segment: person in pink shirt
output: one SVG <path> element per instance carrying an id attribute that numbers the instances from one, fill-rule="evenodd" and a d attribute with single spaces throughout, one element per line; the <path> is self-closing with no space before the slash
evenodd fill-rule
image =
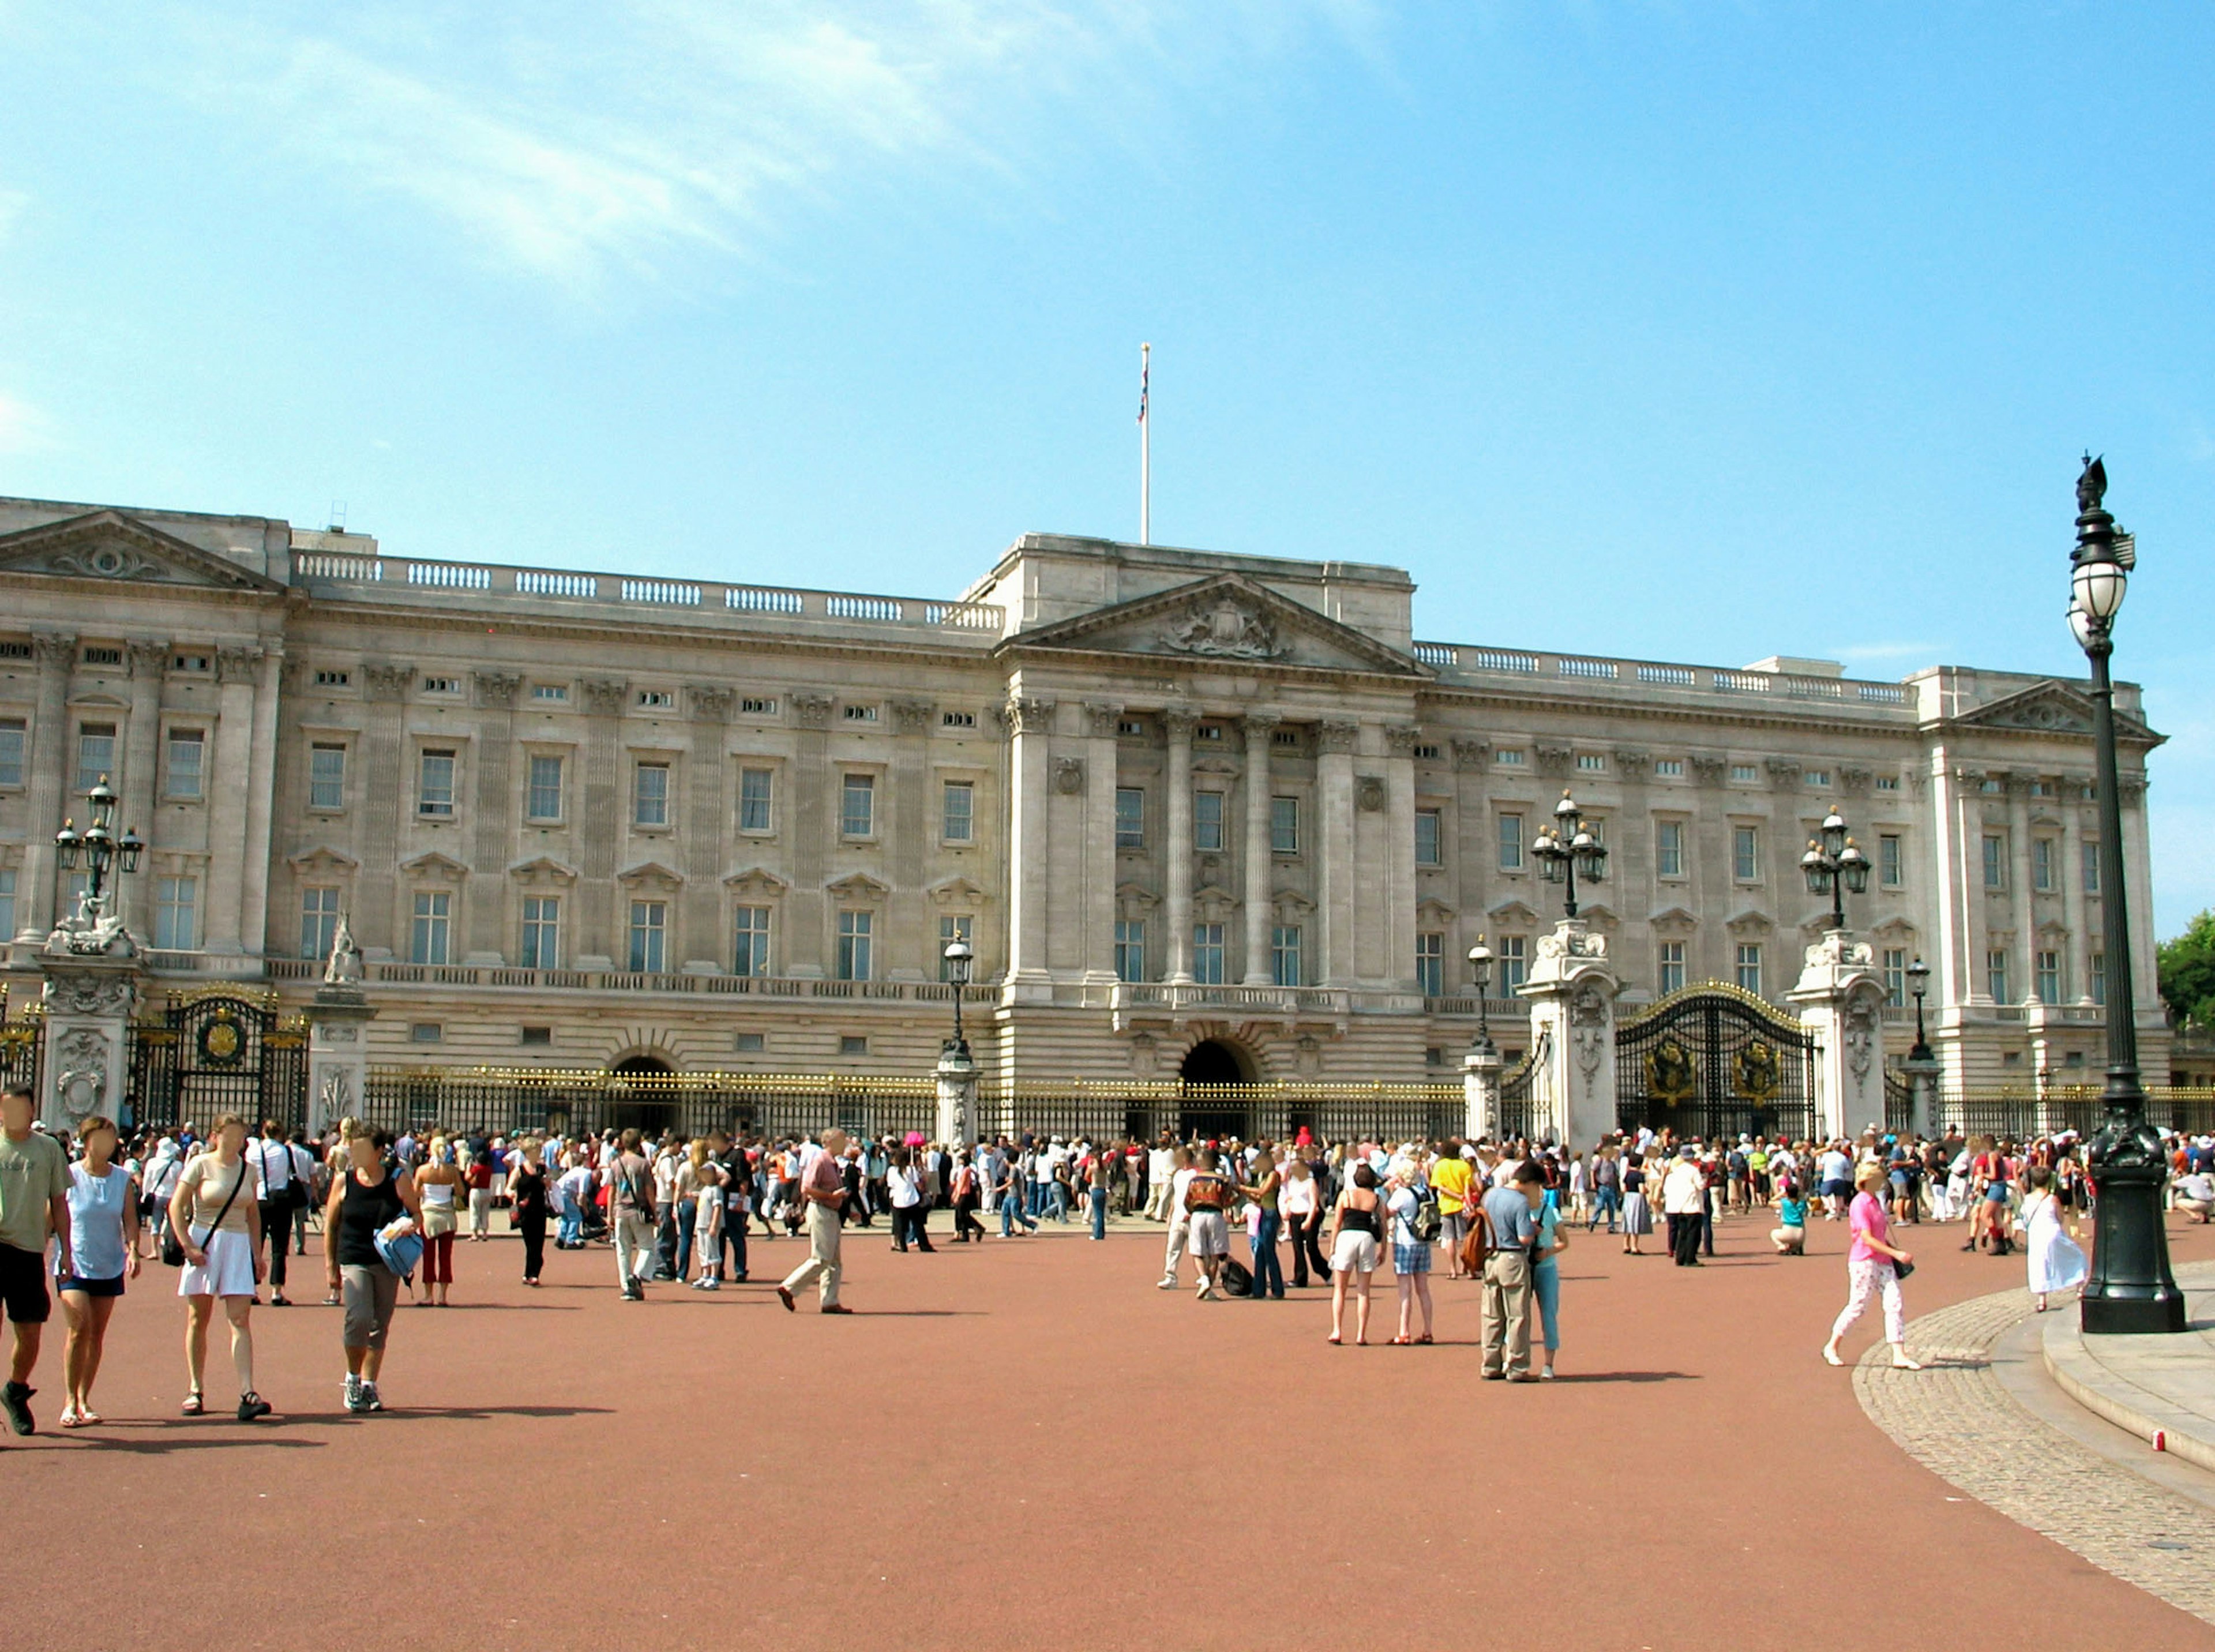
<path id="1" fill-rule="evenodd" d="M 1873 1160 L 1862 1163 L 1856 1178 L 1857 1191 L 1848 1213 L 1852 1241 L 1848 1257 L 1850 1299 L 1835 1321 L 1822 1358 L 1832 1366 L 1843 1365 L 1838 1345 L 1864 1311 L 1872 1294 L 1881 1293 L 1893 1366 L 1900 1370 L 1919 1370 L 1923 1367 L 1908 1355 L 1905 1345 L 1905 1322 L 1899 1269 L 1913 1265 L 1911 1255 L 1888 1243 L 1889 1221 L 1878 1191 L 1886 1182 L 1885 1166 Z"/>

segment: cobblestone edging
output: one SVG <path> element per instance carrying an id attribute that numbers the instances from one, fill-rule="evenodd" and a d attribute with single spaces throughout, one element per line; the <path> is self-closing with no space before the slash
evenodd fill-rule
<path id="1" fill-rule="evenodd" d="M 1929 1367 L 1921 1373 L 1894 1372 L 1887 1344 L 1879 1342 L 1860 1360 L 1852 1379 L 1862 1409 L 1909 1455 L 1961 1490 L 2111 1574 L 2206 1621 L 2215 1624 L 2215 1514 L 2103 1459 L 2030 1416 L 2006 1393 L 1988 1358 L 1993 1345 L 2031 1312 L 2028 1295 L 2017 1288 L 1966 1302 L 1915 1320 L 1909 1327 L 1908 1347 Z"/>
<path id="2" fill-rule="evenodd" d="M 2076 1313 L 2051 1315 L 2040 1337 L 2044 1368 L 2062 1391 L 2096 1416 L 2148 1442 L 2165 1432 L 2167 1452 L 2209 1472 L 2215 1472 L 2215 1420 L 2169 1396 L 2151 1391 L 2126 1373 L 2149 1363 L 2138 1356 L 2142 1342 L 2158 1342 L 2164 1345 L 2151 1379 L 2174 1378 L 2175 1362 L 2199 1363 L 2215 1352 L 2215 1339 L 2203 1328 L 2210 1295 L 2215 1293 L 2215 1263 L 2200 1263 L 2175 1270 L 2180 1287 L 2199 1297 L 2200 1329 L 2181 1338 L 2084 1338 Z"/>

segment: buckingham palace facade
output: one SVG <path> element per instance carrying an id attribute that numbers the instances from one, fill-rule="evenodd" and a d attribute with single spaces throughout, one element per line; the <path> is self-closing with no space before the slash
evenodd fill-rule
<path id="1" fill-rule="evenodd" d="M 948 1029 L 942 949 L 960 934 L 977 954 L 968 1029 L 995 1078 L 1450 1079 L 1476 1024 L 1463 955 L 1481 934 L 1502 961 L 1486 1011 L 1511 1056 L 1525 1035 L 1513 987 L 1560 909 L 1530 846 L 1568 789 L 1612 851 L 1583 908 L 1636 1000 L 1713 979 L 1781 1002 L 1829 918 L 1797 863 L 1834 807 L 1876 865 L 1848 921 L 1882 963 L 1891 1054 L 1912 1037 L 1906 968 L 1929 961 L 1929 1029 L 1953 1086 L 2089 1081 L 2101 1061 L 2104 982 L 2088 697 L 2077 681 L 1942 666 L 1895 681 L 1853 680 L 1829 662 L 1774 658 L 1742 669 L 1415 640 L 1409 574 L 1368 562 L 1295 561 L 1027 534 L 959 598 L 915 599 L 701 578 L 584 573 L 393 557 L 368 537 L 255 518 L 0 499 L 0 901 L 17 1001 L 37 995 L 34 950 L 73 890 L 52 839 L 103 774 L 149 848 L 122 899 L 157 989 L 250 980 L 293 1006 L 312 993 L 341 912 L 365 952 L 373 1060 L 415 1067 L 892 1074 L 927 1072 Z M 2129 686 L 2118 691 L 2138 991 L 2150 1072 L 2167 1066 L 2151 946 L 2144 766 L 2156 743 Z"/>

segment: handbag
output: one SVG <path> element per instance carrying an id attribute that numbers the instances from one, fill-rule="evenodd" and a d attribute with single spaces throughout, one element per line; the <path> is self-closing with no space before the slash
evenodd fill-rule
<path id="1" fill-rule="evenodd" d="M 1915 1264 L 1895 1258 L 1893 1262 L 1896 1280 L 1904 1281 L 1915 1272 Z"/>
<path id="2" fill-rule="evenodd" d="M 169 1266 L 182 1267 L 187 1260 L 184 1246 L 176 1235 L 173 1219 L 166 1224 L 162 1246 L 162 1260 Z M 209 1230 L 210 1239 L 220 1229 L 249 1171 L 242 1155 L 240 1164 L 240 1173 Z"/>

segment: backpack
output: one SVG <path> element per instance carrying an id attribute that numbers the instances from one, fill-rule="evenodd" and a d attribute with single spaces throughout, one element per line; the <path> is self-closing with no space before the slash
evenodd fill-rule
<path id="1" fill-rule="evenodd" d="M 1253 1280 L 1250 1270 L 1234 1258 L 1225 1257 L 1221 1268 L 1222 1287 L 1227 1294 L 1235 1298 L 1245 1298 L 1252 1295 Z"/>
<path id="2" fill-rule="evenodd" d="M 1415 1210 L 1408 1219 L 1408 1225 L 1419 1243 L 1429 1244 L 1436 1242 L 1442 1230 L 1442 1219 L 1438 1199 L 1434 1190 L 1427 1185 L 1413 1190 L 1417 1201 Z"/>

